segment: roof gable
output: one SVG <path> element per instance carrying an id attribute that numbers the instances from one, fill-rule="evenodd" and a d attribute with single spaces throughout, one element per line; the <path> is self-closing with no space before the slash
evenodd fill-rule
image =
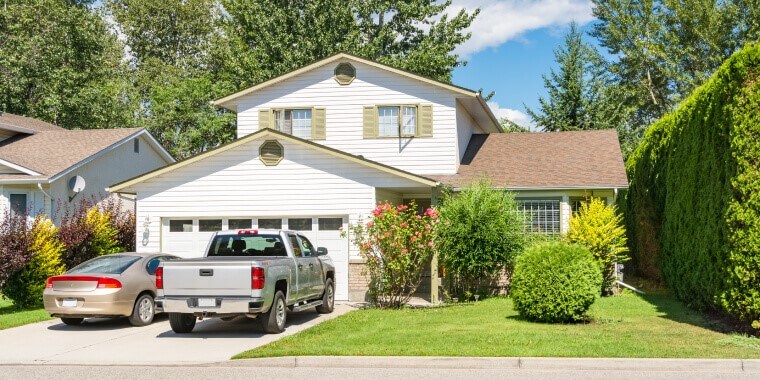
<path id="1" fill-rule="evenodd" d="M 277 131 L 270 129 L 264 129 L 198 155 L 155 170 L 111 186 L 108 190 L 110 192 L 124 192 L 129 187 L 189 165 L 243 145 L 249 142 L 270 136 L 309 147 L 329 154 L 341 159 L 347 160 L 423 184 L 432 187 L 437 185 L 437 181 L 386 165 L 319 144 Z"/>

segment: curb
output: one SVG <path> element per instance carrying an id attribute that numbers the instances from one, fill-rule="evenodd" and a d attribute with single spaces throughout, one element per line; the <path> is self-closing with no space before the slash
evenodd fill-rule
<path id="1" fill-rule="evenodd" d="M 598 371 L 602 370 L 695 372 L 748 373 L 760 373 L 760 359 L 671 359 L 649 358 L 551 358 L 539 357 L 517 358 L 473 357 L 380 357 L 376 356 L 364 357 L 307 356 L 267 358 L 235 360 L 218 364 L 222 366 L 242 367 L 319 368 L 420 368 L 443 369 L 522 369 L 555 371 L 568 370 L 579 370 Z"/>

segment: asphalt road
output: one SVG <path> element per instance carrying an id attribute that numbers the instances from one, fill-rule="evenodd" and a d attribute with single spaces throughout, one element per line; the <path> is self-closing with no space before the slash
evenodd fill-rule
<path id="1" fill-rule="evenodd" d="M 171 329 L 166 317 L 160 315 L 157 322 L 145 327 L 131 327 L 126 319 L 89 319 L 79 326 L 66 326 L 57 319 L 0 331 L 0 365 L 19 364 L 57 364 L 128 365 L 189 364 L 210 363 L 228 360 L 235 354 L 269 343 L 345 313 L 354 309 L 347 305 L 337 304 L 332 314 L 321 315 L 312 310 L 289 314 L 285 333 L 275 335 L 263 333 L 256 320 L 240 318 L 227 322 L 216 319 L 199 321 L 192 334 L 175 334 Z"/>
<path id="2" fill-rule="evenodd" d="M 79 380 L 87 378 L 134 379 L 266 379 L 317 379 L 321 378 L 354 380 L 363 379 L 413 379 L 417 380 L 434 379 L 438 380 L 443 379 L 483 380 L 492 379 L 543 379 L 590 380 L 629 379 L 634 380 L 655 379 L 692 380 L 699 379 L 732 380 L 760 378 L 760 373 L 684 371 L 652 370 L 613 370 L 553 369 L 487 368 L 483 369 L 461 368 L 363 368 L 259 367 L 201 366 L 129 366 L 125 367 L 113 366 L 62 366 L 38 365 L 36 366 L 0 366 L 0 379 L 34 379 Z"/>

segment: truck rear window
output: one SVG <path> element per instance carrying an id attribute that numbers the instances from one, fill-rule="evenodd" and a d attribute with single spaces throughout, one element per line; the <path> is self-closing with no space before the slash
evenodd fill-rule
<path id="1" fill-rule="evenodd" d="M 258 234 L 256 235 L 219 235 L 215 236 L 209 248 L 207 256 L 211 257 L 220 256 L 287 256 L 284 244 L 280 236 L 276 234 Z"/>

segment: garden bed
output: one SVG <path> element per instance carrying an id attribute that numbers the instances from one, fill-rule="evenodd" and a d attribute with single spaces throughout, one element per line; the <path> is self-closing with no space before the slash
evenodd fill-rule
<path id="1" fill-rule="evenodd" d="M 235 358 L 247 358 L 308 355 L 413 356 L 600 357 L 725 358 L 760 358 L 760 339 L 725 333 L 722 326 L 687 308 L 673 297 L 665 293 L 651 293 L 641 296 L 628 293 L 621 296 L 601 298 L 590 309 L 591 323 L 557 325 L 528 322 L 519 318 L 508 298 L 496 298 L 473 303 L 426 309 L 383 310 L 373 309 L 358 310 L 321 324 L 310 329 L 259 348 L 239 354 Z"/>

